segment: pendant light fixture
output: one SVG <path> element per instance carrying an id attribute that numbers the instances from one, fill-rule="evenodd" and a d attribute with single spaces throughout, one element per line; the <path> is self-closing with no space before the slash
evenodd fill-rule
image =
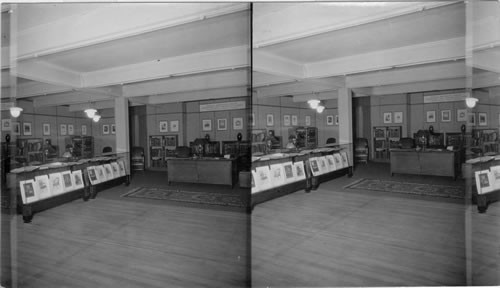
<path id="1" fill-rule="evenodd" d="M 100 120 L 101 116 L 97 114 L 95 114 L 92 118 L 95 123 L 96 121 L 96 123 Z"/>
<path id="2" fill-rule="evenodd" d="M 317 106 L 316 110 L 318 113 L 322 113 L 324 111 L 325 107 L 326 106 L 320 105 L 318 106 Z"/>
<path id="3" fill-rule="evenodd" d="M 19 117 L 21 113 L 23 110 L 23 109 L 19 107 L 13 106 L 14 107 L 10 107 L 10 112 L 11 116 L 15 118 Z"/>
<path id="4" fill-rule="evenodd" d="M 473 108 L 475 107 L 477 102 L 478 102 L 478 99 L 473 97 L 468 97 L 464 100 L 466 101 L 466 106 L 469 108 Z"/>
<path id="5" fill-rule="evenodd" d="M 314 109 L 318 109 L 317 108 L 320 102 L 320 100 L 314 99 L 310 99 L 312 100 L 308 100 L 307 103 L 309 104 L 310 108 Z"/>
<path id="6" fill-rule="evenodd" d="M 86 113 L 86 114 L 88 118 L 94 118 L 95 114 L 96 116 L 97 110 L 93 108 L 89 108 L 83 111 Z"/>

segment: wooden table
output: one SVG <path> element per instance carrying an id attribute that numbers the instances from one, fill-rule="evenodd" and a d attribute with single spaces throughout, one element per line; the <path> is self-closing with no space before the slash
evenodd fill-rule
<path id="1" fill-rule="evenodd" d="M 228 159 L 224 158 L 172 158 L 167 160 L 168 183 L 175 182 L 194 183 L 213 184 L 217 184 L 234 186 L 234 181 L 236 178 L 237 167 L 235 158 Z"/>
<path id="2" fill-rule="evenodd" d="M 456 179 L 460 166 L 458 154 L 458 151 L 440 150 L 442 151 L 428 149 L 426 150 L 417 151 L 414 149 L 391 149 L 390 154 L 391 152 L 390 162 L 391 166 L 391 176 L 395 173 L 424 175 L 445 176 L 450 176 Z"/>

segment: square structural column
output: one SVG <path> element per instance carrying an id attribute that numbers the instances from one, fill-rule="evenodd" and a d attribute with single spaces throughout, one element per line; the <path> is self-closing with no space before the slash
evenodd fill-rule
<path id="1" fill-rule="evenodd" d="M 116 139 L 116 153 L 124 153 L 127 167 L 126 168 L 130 174 L 130 169 L 129 165 L 130 161 L 130 155 L 129 130 L 129 106 L 128 99 L 124 97 L 116 97 L 115 100 L 115 106 L 114 113 L 115 111 Z"/>
<path id="2" fill-rule="evenodd" d="M 352 93 L 351 89 L 347 88 L 338 88 L 338 102 L 339 124 L 339 144 L 349 144 L 348 154 L 352 165 L 353 159 L 353 142 L 352 111 Z"/>

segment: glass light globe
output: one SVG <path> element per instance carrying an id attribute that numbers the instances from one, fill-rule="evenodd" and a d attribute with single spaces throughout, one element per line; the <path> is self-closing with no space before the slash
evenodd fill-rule
<path id="1" fill-rule="evenodd" d="M 94 116 L 93 117 L 93 121 L 97 123 L 100 119 L 102 117 L 100 115 L 96 115 Z"/>
<path id="2" fill-rule="evenodd" d="M 94 117 L 97 111 L 97 110 L 93 108 L 89 108 L 83 111 L 87 114 L 87 117 L 92 118 Z"/>
<path id="3" fill-rule="evenodd" d="M 322 113 L 324 111 L 325 107 L 323 106 L 318 106 L 316 109 L 316 110 L 318 113 Z"/>
<path id="4" fill-rule="evenodd" d="M 478 102 L 478 99 L 473 97 L 468 97 L 465 99 L 467 107 L 469 108 L 473 108 L 475 107 L 477 102 Z"/>
<path id="5" fill-rule="evenodd" d="M 320 102 L 320 100 L 312 99 L 310 101 L 309 99 L 307 103 L 309 104 L 310 108 L 315 109 L 317 108 Z"/>
<path id="6" fill-rule="evenodd" d="M 10 107 L 10 112 L 11 116 L 16 118 L 20 116 L 20 115 L 23 110 L 22 108 L 18 107 L 13 106 L 15 107 Z"/>

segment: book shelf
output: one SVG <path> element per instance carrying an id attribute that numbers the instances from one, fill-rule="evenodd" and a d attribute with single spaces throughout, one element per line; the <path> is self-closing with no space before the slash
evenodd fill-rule
<path id="1" fill-rule="evenodd" d="M 17 150 L 16 148 L 16 153 L 15 158 L 17 162 L 22 163 L 39 162 L 40 164 L 44 161 L 43 146 L 43 140 L 40 138 L 29 138 L 27 139 L 17 139 L 16 144 Z"/>
<path id="2" fill-rule="evenodd" d="M 238 171 L 249 171 L 251 167 L 251 150 L 252 144 L 248 141 L 222 141 L 222 155 L 230 155 L 231 158 L 236 158 L 237 160 Z"/>
<path id="3" fill-rule="evenodd" d="M 94 150 L 93 145 L 94 141 L 92 136 L 75 136 L 70 138 L 70 141 L 73 148 L 73 152 L 75 157 L 80 158 L 92 158 L 94 155 Z"/>
<path id="4" fill-rule="evenodd" d="M 480 149 L 482 154 L 487 153 L 495 153 L 495 154 L 499 152 L 498 129 L 490 129 L 492 128 L 479 129 L 477 128 L 472 130 L 471 135 L 471 142 L 469 147 L 472 148 Z"/>

